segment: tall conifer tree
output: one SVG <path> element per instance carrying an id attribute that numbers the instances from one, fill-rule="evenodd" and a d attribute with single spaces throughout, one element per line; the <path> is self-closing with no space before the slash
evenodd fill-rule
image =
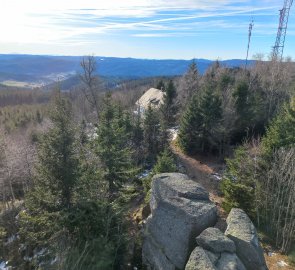
<path id="1" fill-rule="evenodd" d="M 199 84 L 200 76 L 197 67 L 196 63 L 193 59 L 193 61 L 190 65 L 185 75 L 183 76 L 182 81 L 182 87 L 181 85 L 182 91 L 183 91 L 182 96 L 184 100 L 184 104 L 187 104 L 196 92 L 198 92 L 199 88 Z"/>
<path id="2" fill-rule="evenodd" d="M 211 87 L 207 87 L 204 92 L 201 96 L 194 95 L 189 105 L 182 118 L 180 128 L 178 141 L 181 147 L 185 152 L 190 153 L 202 152 L 211 151 L 217 146 L 218 140 L 218 134 L 219 124 L 222 116 L 221 101 L 218 95 L 214 91 Z"/>
<path id="3" fill-rule="evenodd" d="M 25 201 L 26 211 L 21 212 L 19 221 L 21 238 L 27 245 L 26 252 L 26 256 L 30 256 L 33 250 L 44 248 L 47 249 L 42 258 L 47 256 L 51 257 L 63 238 L 57 239 L 57 237 L 63 229 L 63 223 L 64 213 L 70 210 L 74 202 L 74 190 L 79 180 L 79 159 L 78 161 L 75 145 L 75 135 L 72 123 L 72 114 L 71 105 L 68 100 L 61 97 L 61 93 L 58 91 L 55 97 L 55 101 L 50 116 L 52 124 L 48 132 L 43 135 L 38 147 L 38 158 L 37 171 L 32 189 L 26 196 Z M 31 263 L 37 268 L 38 262 L 31 261 Z"/>
<path id="4" fill-rule="evenodd" d="M 161 129 L 160 120 L 159 114 L 150 106 L 149 106 L 145 113 L 144 118 L 144 137 L 145 153 L 147 161 L 152 163 L 156 160 L 156 156 L 159 154 L 162 149 L 163 141 Z"/>
<path id="5" fill-rule="evenodd" d="M 165 91 L 163 100 L 163 104 L 162 104 L 160 109 L 162 113 L 162 117 L 164 122 L 166 122 L 163 124 L 167 127 L 172 126 L 176 123 L 175 122 L 176 106 L 175 101 L 177 94 L 175 86 L 172 80 L 170 80 L 168 85 Z"/>
<path id="6" fill-rule="evenodd" d="M 122 184 L 133 177 L 136 171 L 133 163 L 132 156 L 133 152 L 131 148 L 131 134 L 129 118 L 123 113 L 119 106 L 114 104 L 109 93 L 104 100 L 104 107 L 101 113 L 98 128 L 98 136 L 96 142 L 96 151 L 100 159 L 105 170 L 105 177 L 109 185 L 109 192 L 112 193 L 122 186 Z"/>

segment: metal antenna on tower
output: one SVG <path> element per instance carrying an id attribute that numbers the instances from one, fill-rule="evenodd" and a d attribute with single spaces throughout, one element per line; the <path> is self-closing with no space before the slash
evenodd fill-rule
<path id="1" fill-rule="evenodd" d="M 284 46 L 286 35 L 288 23 L 290 9 L 292 5 L 293 1 L 294 0 L 284 0 L 284 5 L 283 9 L 280 10 L 280 14 L 279 25 L 276 40 L 274 48 L 273 46 L 272 58 L 273 60 L 277 60 L 282 61 L 284 49 Z"/>
<path id="2" fill-rule="evenodd" d="M 245 64 L 245 69 L 246 69 L 248 62 L 249 50 L 251 41 L 252 31 L 254 24 L 254 20 L 252 19 L 249 25 L 248 41 L 247 52 Z"/>

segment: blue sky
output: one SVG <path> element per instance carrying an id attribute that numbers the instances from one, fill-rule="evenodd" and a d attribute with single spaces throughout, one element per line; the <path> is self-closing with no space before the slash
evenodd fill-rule
<path id="1" fill-rule="evenodd" d="M 222 59 L 245 58 L 247 43 L 249 21 L 253 18 L 254 24 L 250 54 L 250 58 L 256 53 L 269 54 L 275 41 L 279 16 L 279 10 L 283 5 L 284 0 L 217 0 L 110 0 L 106 1 L 98 0 L 0 0 L 0 53 L 50 54 L 57 55 L 87 55 L 146 58 L 161 59 L 188 59 L 197 58 Z M 285 56 L 295 57 L 295 5 L 291 10 L 288 31 L 285 46 Z"/>

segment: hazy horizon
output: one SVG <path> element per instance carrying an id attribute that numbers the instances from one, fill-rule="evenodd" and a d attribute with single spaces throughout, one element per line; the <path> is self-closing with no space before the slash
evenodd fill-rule
<path id="1" fill-rule="evenodd" d="M 215 61 L 221 61 L 240 60 L 242 61 L 246 59 L 241 58 L 218 58 L 214 59 L 199 57 L 201 58 L 155 58 L 151 57 L 147 58 L 141 57 L 143 58 L 138 57 L 126 56 L 127 57 L 114 56 L 96 55 L 92 53 L 88 54 L 80 55 L 79 54 L 75 55 L 57 54 L 35 54 L 19 53 L 14 52 L 10 53 L 0 53 L 0 55 L 5 55 L 34 56 L 38 56 L 43 57 L 47 56 L 52 57 L 81 57 L 93 56 L 97 58 L 116 58 L 129 59 L 148 60 L 165 60 L 180 61 L 184 60 L 185 61 L 196 60 Z"/>

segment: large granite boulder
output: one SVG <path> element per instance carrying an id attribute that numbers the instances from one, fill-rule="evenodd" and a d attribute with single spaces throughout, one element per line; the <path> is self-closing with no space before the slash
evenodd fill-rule
<path id="1" fill-rule="evenodd" d="M 247 270 L 243 264 L 238 257 L 235 252 L 236 250 L 235 243 L 223 234 L 219 229 L 210 227 L 203 231 L 196 239 L 197 243 L 199 246 L 195 248 L 191 255 L 187 264 L 185 270 L 211 269 L 218 270 Z"/>
<path id="2" fill-rule="evenodd" d="M 210 227 L 203 231 L 196 239 L 198 245 L 214 253 L 228 252 L 233 253 L 237 250 L 236 249 L 234 242 L 224 235 L 219 229 Z"/>
<path id="3" fill-rule="evenodd" d="M 191 200 L 205 201 L 209 201 L 209 193 L 199 184 L 189 179 L 187 175 L 179 173 L 163 173 L 153 177 L 151 189 L 151 195 L 150 204 L 152 212 L 157 208 L 158 204 L 164 201 L 169 201 L 173 197 L 185 198 Z"/>
<path id="4" fill-rule="evenodd" d="M 222 270 L 265 270 L 267 269 L 262 250 L 260 246 L 255 228 L 251 221 L 242 209 L 232 209 L 227 219 L 227 224 L 228 226 L 225 235 L 217 228 L 208 228 L 201 233 L 196 239 L 198 246 L 192 253 L 187 264 L 186 270 L 190 270 L 207 269 L 205 268 L 198 268 L 205 266 L 209 269 Z"/>
<path id="5" fill-rule="evenodd" d="M 189 256 L 195 245 L 195 237 L 208 227 L 212 227 L 216 223 L 217 217 L 217 210 L 215 205 L 209 199 L 208 192 L 199 184 L 191 180 L 185 175 L 177 173 L 166 173 L 153 176 L 151 194 L 151 215 L 146 222 L 143 245 L 143 262 L 147 265 L 149 269 L 164 270 L 184 269 Z"/>
<path id="6" fill-rule="evenodd" d="M 204 249 L 200 247 L 196 247 L 191 254 L 189 259 L 186 265 L 185 270 L 216 270 L 216 268 L 212 262 L 211 261 L 208 255 L 204 250 Z"/>
<path id="7" fill-rule="evenodd" d="M 244 211 L 240 209 L 233 208 L 230 213 L 227 219 L 227 224 L 228 226 L 226 230 L 225 235 L 235 242 L 236 248 L 236 253 L 243 263 L 248 270 L 266 270 L 267 268 L 262 249 L 259 242 L 256 230 L 253 224 L 250 219 Z"/>
<path id="8" fill-rule="evenodd" d="M 230 253 L 224 252 L 226 253 L 222 253 L 217 263 L 216 264 L 216 268 L 219 270 L 246 270 L 246 268 L 245 267 L 236 254 L 232 253 Z"/>
<path id="9" fill-rule="evenodd" d="M 186 265 L 185 270 L 247 270 L 241 261 L 235 253 L 224 252 L 222 253 L 214 253 L 202 248 L 198 246 L 192 252 Z M 255 269 L 250 269 L 253 270 Z"/>
<path id="10" fill-rule="evenodd" d="M 164 251 L 159 245 L 153 238 L 146 235 L 146 237 L 143 243 L 143 248 L 142 246 L 143 254 L 143 262 L 147 265 L 148 269 L 163 270 L 175 270 L 175 266 L 168 258 L 165 254 Z"/>

